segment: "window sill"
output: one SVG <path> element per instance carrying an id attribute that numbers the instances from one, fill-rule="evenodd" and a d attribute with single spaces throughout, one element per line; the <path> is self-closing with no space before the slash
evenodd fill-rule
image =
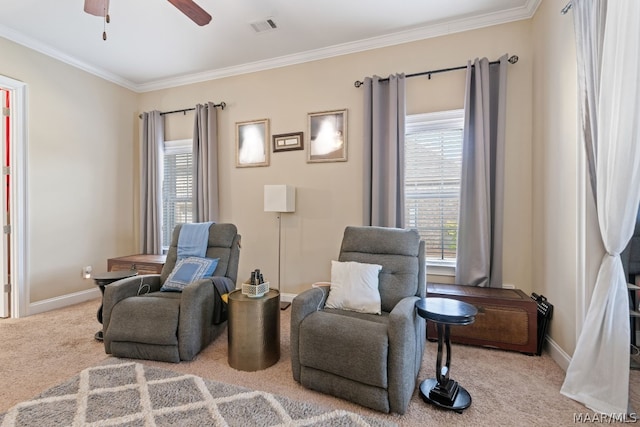
<path id="1" fill-rule="evenodd" d="M 448 276 L 455 277 L 455 264 L 449 263 L 440 263 L 431 261 L 427 261 L 426 266 L 428 275 L 443 276 Z"/>

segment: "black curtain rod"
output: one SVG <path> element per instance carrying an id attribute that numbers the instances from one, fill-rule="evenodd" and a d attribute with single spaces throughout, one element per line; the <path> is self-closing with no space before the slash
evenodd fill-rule
<path id="1" fill-rule="evenodd" d="M 165 111 L 159 114 L 162 116 L 166 115 L 164 114 L 182 113 L 187 114 L 187 111 L 191 111 L 195 110 L 195 107 L 191 108 L 184 108 L 180 110 L 166 111 Z M 228 105 L 224 102 L 224 101 L 219 104 L 213 104 L 214 107 L 219 107 L 223 109 Z"/>
<path id="2" fill-rule="evenodd" d="M 187 111 L 191 111 L 195 110 L 195 107 L 192 108 L 182 109 L 165 112 L 161 112 L 160 115 L 163 115 L 177 113 L 183 112 L 182 113 L 186 114 Z M 225 102 L 221 102 L 221 103 L 212 105 L 215 107 L 220 107 L 224 110 L 225 106 L 226 108 L 226 104 Z"/>
<path id="3" fill-rule="evenodd" d="M 164 115 L 176 113 L 182 113 L 186 114 L 187 111 L 191 111 L 195 110 L 195 106 L 191 108 L 181 109 L 165 112 L 161 112 L 160 115 Z M 220 102 L 222 103 L 212 105 L 215 107 L 219 107 L 224 110 L 226 106 L 226 102 Z M 140 114 L 138 118 L 142 118 L 142 114 Z"/>
<path id="4" fill-rule="evenodd" d="M 405 75 L 406 78 L 427 75 L 429 79 L 431 79 L 431 75 L 441 73 L 458 70 L 465 69 L 467 68 L 467 65 L 462 66 L 440 69 L 427 71 L 410 74 Z M 509 63 L 514 64 L 518 62 L 519 58 L 517 55 L 513 55 L 507 59 Z M 355 81 L 354 86 L 358 88 L 365 83 L 361 81 Z M 491 65 L 498 64 L 500 61 L 493 61 L 489 63 Z M 380 82 L 388 81 L 388 78 L 379 79 Z"/>

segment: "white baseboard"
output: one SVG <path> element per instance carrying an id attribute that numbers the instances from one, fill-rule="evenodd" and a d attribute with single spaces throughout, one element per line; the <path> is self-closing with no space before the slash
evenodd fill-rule
<path id="1" fill-rule="evenodd" d="M 66 307 L 75 304 L 101 297 L 101 293 L 98 288 L 82 291 L 29 304 L 27 311 L 28 315 L 32 315 Z M 281 293 L 281 301 L 287 302 L 291 302 L 296 295 L 293 293 Z"/>
<path id="2" fill-rule="evenodd" d="M 282 302 L 292 302 L 293 298 L 298 294 L 290 293 L 281 293 L 280 296 L 280 298 Z"/>
<path id="3" fill-rule="evenodd" d="M 549 353 L 552 359 L 566 372 L 570 363 L 571 358 L 554 340 L 547 336 L 546 337 L 546 344 L 545 348 Z"/>
<path id="4" fill-rule="evenodd" d="M 29 304 L 27 311 L 27 316 L 62 308 L 75 304 L 101 297 L 101 293 L 97 286 L 96 288 L 65 295 L 44 300 Z"/>

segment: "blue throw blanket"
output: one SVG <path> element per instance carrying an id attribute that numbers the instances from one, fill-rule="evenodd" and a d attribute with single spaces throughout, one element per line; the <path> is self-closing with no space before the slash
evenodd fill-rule
<path id="1" fill-rule="evenodd" d="M 177 251 L 177 259 L 179 260 L 188 256 L 205 257 L 208 241 L 209 233 L 209 229 L 213 222 L 204 222 L 202 223 L 186 223 L 182 225 L 179 236 Z"/>

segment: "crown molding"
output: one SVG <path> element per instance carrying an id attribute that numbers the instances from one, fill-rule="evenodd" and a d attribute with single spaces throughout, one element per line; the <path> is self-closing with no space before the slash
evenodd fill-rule
<path id="1" fill-rule="evenodd" d="M 445 21 L 431 25 L 362 40 L 254 62 L 175 77 L 139 84 L 134 83 L 114 74 L 93 66 L 61 52 L 4 26 L 0 25 L 0 36 L 32 49 L 128 89 L 140 93 L 170 88 L 212 80 L 272 69 L 376 49 L 492 26 L 532 18 L 542 0 L 528 0 L 525 5 L 507 10 L 460 19 Z"/>
<path id="2" fill-rule="evenodd" d="M 133 91 L 138 91 L 136 84 L 115 74 L 108 72 L 103 69 L 95 67 L 80 60 L 64 53 L 46 44 L 29 37 L 3 25 L 0 25 L 0 36 L 11 41 L 48 56 L 101 78 Z"/>
<path id="3" fill-rule="evenodd" d="M 381 48 L 482 28 L 532 18 L 542 0 L 528 0 L 524 6 L 498 12 L 444 22 L 391 34 L 299 53 L 230 67 L 197 73 L 137 85 L 137 92 L 146 92 L 164 89 L 234 76 L 256 72 L 293 65 Z"/>

